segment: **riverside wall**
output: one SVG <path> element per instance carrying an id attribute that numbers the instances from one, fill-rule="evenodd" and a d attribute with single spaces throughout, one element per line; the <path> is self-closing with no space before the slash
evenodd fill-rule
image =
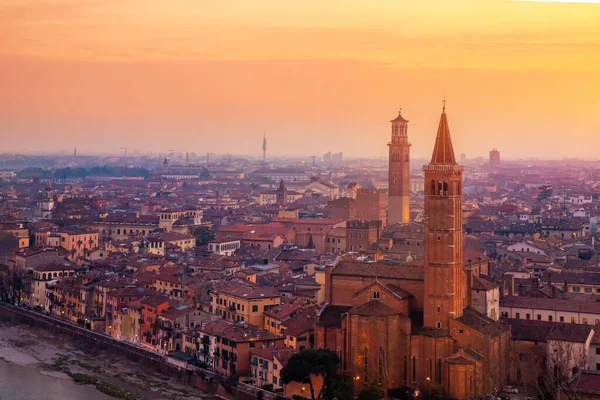
<path id="1" fill-rule="evenodd" d="M 85 343 L 95 350 L 100 350 L 129 359 L 137 364 L 141 370 L 150 369 L 176 379 L 183 383 L 206 392 L 210 396 L 226 400 L 256 400 L 260 397 L 258 393 L 263 391 L 262 398 L 267 399 L 275 399 L 275 394 L 244 384 L 230 384 L 225 378 L 215 374 L 211 371 L 190 366 L 186 369 L 170 363 L 165 356 L 146 350 L 135 345 L 120 341 L 108 335 L 88 330 L 72 323 L 54 317 L 50 317 L 38 312 L 0 303 L 0 319 L 27 325 L 45 330 L 81 343 Z"/>

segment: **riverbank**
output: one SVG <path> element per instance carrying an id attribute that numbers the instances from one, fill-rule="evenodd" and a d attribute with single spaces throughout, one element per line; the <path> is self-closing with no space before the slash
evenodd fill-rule
<path id="1" fill-rule="evenodd" d="M 130 360 L 100 350 L 82 342 L 72 340 L 42 329 L 0 320 L 0 358 L 9 363 L 36 370 L 40 373 L 58 379 L 75 380 L 85 384 L 93 384 L 111 395 L 133 400 L 142 399 L 184 400 L 212 397 L 201 391 L 183 384 L 156 371 L 143 370 Z"/>

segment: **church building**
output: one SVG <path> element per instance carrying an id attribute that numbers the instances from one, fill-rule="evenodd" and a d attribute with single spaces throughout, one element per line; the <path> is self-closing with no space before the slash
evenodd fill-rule
<path id="1" fill-rule="evenodd" d="M 342 261 L 326 270 L 326 304 L 322 310 L 315 328 L 316 347 L 332 349 L 340 356 L 342 369 L 352 375 L 358 390 L 363 385 L 380 384 L 387 389 L 406 387 L 417 388 L 430 392 L 437 391 L 457 399 L 468 399 L 495 392 L 508 382 L 508 354 L 511 334 L 509 326 L 498 322 L 498 286 L 477 267 L 463 263 L 462 196 L 462 167 L 456 162 L 444 105 L 440 119 L 431 162 L 424 167 L 425 191 L 424 260 L 402 264 L 366 263 Z"/>

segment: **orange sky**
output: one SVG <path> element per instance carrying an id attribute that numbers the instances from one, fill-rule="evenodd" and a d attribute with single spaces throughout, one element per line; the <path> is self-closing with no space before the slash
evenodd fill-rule
<path id="1" fill-rule="evenodd" d="M 385 156 L 390 120 L 395 117 L 399 106 L 410 121 L 409 131 L 414 157 L 430 155 L 444 91 L 447 95 L 449 120 L 457 153 L 474 156 L 487 154 L 491 147 L 499 147 L 504 157 L 597 157 L 600 139 L 600 4 L 552 3 L 494 0 L 345 0 L 341 1 L 219 0 L 1 0 L 0 13 L 0 151 L 67 150 L 76 145 L 79 152 L 118 152 L 123 145 L 141 151 L 194 151 L 259 155 L 263 132 L 267 133 L 270 154 L 319 155 L 329 150 L 342 151 L 349 156 Z"/>

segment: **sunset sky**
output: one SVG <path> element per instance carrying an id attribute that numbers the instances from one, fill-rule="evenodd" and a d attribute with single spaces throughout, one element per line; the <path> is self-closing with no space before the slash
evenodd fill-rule
<path id="1" fill-rule="evenodd" d="M 559 2 L 484 0 L 312 0 L 292 1 L 270 0 L 1 0 L 0 5 L 0 151 L 70 151 L 76 145 L 79 153 L 120 153 L 120 146 L 140 151 L 189 151 L 260 155 L 263 132 L 267 134 L 271 155 L 320 155 L 327 151 L 342 151 L 348 156 L 385 156 L 390 133 L 389 122 L 402 106 L 404 116 L 410 120 L 409 133 L 414 157 L 430 156 L 444 92 L 455 151 L 475 158 L 498 146 L 504 158 L 529 157 L 600 157 L 600 4 L 585 1 Z"/>

